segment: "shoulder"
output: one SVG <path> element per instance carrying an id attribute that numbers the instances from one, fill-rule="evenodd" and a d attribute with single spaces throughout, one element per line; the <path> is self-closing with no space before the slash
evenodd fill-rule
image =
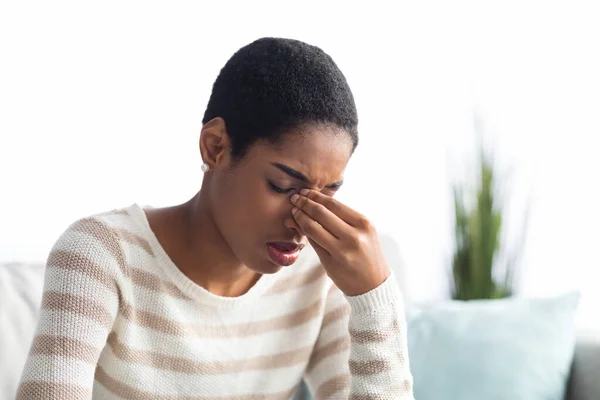
<path id="1" fill-rule="evenodd" d="M 91 264 L 103 266 L 112 266 L 124 271 L 125 265 L 125 260 L 122 243 L 128 239 L 128 234 L 136 224 L 135 217 L 132 213 L 132 206 L 124 208 L 116 209 L 86 216 L 72 222 L 61 234 L 53 245 L 47 261 L 49 267 L 59 265 L 87 265 Z"/>

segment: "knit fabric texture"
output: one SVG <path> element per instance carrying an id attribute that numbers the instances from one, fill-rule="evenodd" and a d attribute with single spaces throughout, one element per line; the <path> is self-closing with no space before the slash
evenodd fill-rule
<path id="1" fill-rule="evenodd" d="M 124 208 L 82 218 L 67 228 L 57 240 L 48 257 L 45 275 L 43 296 L 37 329 L 20 382 L 17 400 L 151 399 L 172 400 L 290 400 L 304 379 L 314 399 L 391 400 L 413 399 L 412 382 L 408 358 L 404 307 L 394 273 L 379 287 L 363 295 L 346 297 L 327 276 L 314 251 L 308 245 L 295 264 L 271 275 L 263 275 L 247 293 L 238 297 L 222 297 L 213 294 L 193 282 L 178 269 L 161 246 L 151 229 L 143 208 L 135 204 Z"/>

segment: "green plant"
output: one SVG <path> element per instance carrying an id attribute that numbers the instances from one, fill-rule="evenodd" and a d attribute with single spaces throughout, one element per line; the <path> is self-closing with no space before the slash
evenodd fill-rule
<path id="1" fill-rule="evenodd" d="M 457 300 L 490 299 L 504 298 L 512 295 L 514 291 L 514 275 L 517 259 L 520 253 L 522 243 L 510 253 L 505 249 L 501 249 L 501 235 L 503 227 L 504 213 L 503 205 L 498 196 L 497 174 L 494 168 L 492 157 L 481 146 L 477 180 L 474 189 L 460 184 L 453 184 L 454 210 L 455 221 L 454 251 L 452 265 L 452 298 Z M 505 251 L 505 256 L 501 261 L 500 252 Z"/>

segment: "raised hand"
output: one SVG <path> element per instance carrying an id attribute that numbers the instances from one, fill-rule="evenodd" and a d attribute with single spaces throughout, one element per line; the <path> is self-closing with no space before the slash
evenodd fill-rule
<path id="1" fill-rule="evenodd" d="M 381 285 L 390 276 L 390 270 L 383 255 L 376 230 L 364 216 L 338 201 L 317 191 L 305 189 L 292 196 L 291 201 L 295 206 L 292 210 L 293 217 L 306 236 L 318 255 L 328 275 L 340 290 L 348 296 L 355 296 L 363 294 Z"/>

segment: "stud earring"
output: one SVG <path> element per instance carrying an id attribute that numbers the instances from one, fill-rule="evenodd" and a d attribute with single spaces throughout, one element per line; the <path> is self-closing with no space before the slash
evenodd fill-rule
<path id="1" fill-rule="evenodd" d="M 203 163 L 201 166 L 202 173 L 203 172 L 207 172 L 210 168 L 210 167 L 207 163 Z"/>

